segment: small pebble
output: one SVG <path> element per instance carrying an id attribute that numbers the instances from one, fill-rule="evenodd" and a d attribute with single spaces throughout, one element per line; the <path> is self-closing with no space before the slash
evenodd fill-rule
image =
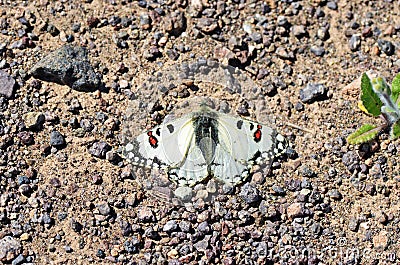
<path id="1" fill-rule="evenodd" d="M 336 2 L 334 1 L 328 1 L 327 6 L 329 9 L 333 10 L 337 10 L 338 8 L 338 6 Z"/>
<path id="2" fill-rule="evenodd" d="M 177 222 L 175 220 L 171 220 L 167 222 L 163 227 L 163 231 L 169 233 L 173 232 L 177 230 L 178 226 Z"/>
<path id="3" fill-rule="evenodd" d="M 187 187 L 178 187 L 174 192 L 175 196 L 179 199 L 183 201 L 189 201 L 192 197 L 193 196 L 193 192 L 191 188 Z"/>
<path id="4" fill-rule="evenodd" d="M 302 217 L 304 216 L 305 212 L 304 203 L 293 203 L 289 205 L 287 209 L 287 214 L 289 218 Z"/>
<path id="5" fill-rule="evenodd" d="M 52 131 L 50 135 L 50 145 L 56 147 L 60 147 L 66 144 L 65 138 L 64 137 L 60 132 L 56 131 Z"/>
<path id="6" fill-rule="evenodd" d="M 248 183 L 246 183 L 241 187 L 240 196 L 247 204 L 251 204 L 257 202 L 261 200 L 261 197 L 257 188 Z"/>
<path id="7" fill-rule="evenodd" d="M 137 213 L 138 220 L 141 222 L 154 222 L 156 219 L 152 210 L 146 207 L 143 207 L 139 209 Z"/>
<path id="8" fill-rule="evenodd" d="M 381 51 L 382 51 L 387 55 L 389 56 L 394 54 L 395 48 L 395 46 L 390 41 L 381 39 L 379 40 L 378 41 L 378 45 Z"/>
<path id="9" fill-rule="evenodd" d="M 99 211 L 100 214 L 104 216 L 107 216 L 111 214 L 112 212 L 112 210 L 110 206 L 107 202 L 103 202 L 99 204 L 98 203 L 97 207 Z"/>
<path id="10" fill-rule="evenodd" d="M 23 117 L 24 123 L 27 128 L 32 129 L 40 129 L 43 124 L 45 121 L 45 116 L 40 112 L 29 112 L 23 115 Z"/>
<path id="11" fill-rule="evenodd" d="M 22 250 L 21 244 L 20 241 L 11 236 L 6 236 L 1 239 L 0 240 L 0 262 L 10 261 L 14 259 L 19 255 Z"/>
<path id="12" fill-rule="evenodd" d="M 4 71 L 0 70 L 0 95 L 2 95 L 6 97 L 6 98 L 10 98 L 13 97 L 15 90 L 15 80 L 8 74 Z"/>
<path id="13" fill-rule="evenodd" d="M 100 158 L 105 158 L 108 151 L 111 150 L 111 146 L 107 143 L 103 141 L 98 141 L 100 142 L 95 142 L 89 149 L 89 153 L 94 156 Z"/>
<path id="14" fill-rule="evenodd" d="M 327 91 L 326 87 L 322 84 L 318 84 L 308 83 L 305 88 L 300 89 L 300 92 L 299 97 L 302 103 L 311 103 L 321 98 L 325 95 L 326 95 Z"/>
<path id="15" fill-rule="evenodd" d="M 354 52 L 354 51 L 358 51 L 360 49 L 361 43 L 361 36 L 359 34 L 356 34 L 352 35 L 349 41 L 349 46 L 350 50 Z"/>

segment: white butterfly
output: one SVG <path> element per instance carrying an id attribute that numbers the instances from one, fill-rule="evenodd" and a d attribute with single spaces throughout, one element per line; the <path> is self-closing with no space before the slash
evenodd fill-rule
<path id="1" fill-rule="evenodd" d="M 283 153 L 287 147 L 287 140 L 270 127 L 248 120 L 217 112 L 203 105 L 199 111 L 184 116 L 178 119 L 164 123 L 141 135 L 125 146 L 124 155 L 132 164 L 141 166 L 156 167 L 163 169 L 168 173 L 169 178 L 180 186 L 193 186 L 211 175 L 228 185 L 233 186 L 243 181 L 249 176 L 252 165 L 256 162 L 262 162 L 269 165 L 275 157 Z"/>

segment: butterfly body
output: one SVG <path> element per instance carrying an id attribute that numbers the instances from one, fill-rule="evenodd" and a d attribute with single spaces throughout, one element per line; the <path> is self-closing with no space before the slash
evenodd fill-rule
<path id="1" fill-rule="evenodd" d="M 248 176 L 252 165 L 257 162 L 269 163 L 277 156 L 285 151 L 287 143 L 284 137 L 268 126 L 255 122 L 215 111 L 207 107 L 201 107 L 199 111 L 188 114 L 181 118 L 164 123 L 147 132 L 140 135 L 126 146 L 124 151 L 126 159 L 135 165 L 162 168 L 168 173 L 169 178 L 180 186 L 192 186 L 208 177 L 212 176 L 229 185 L 235 185 L 245 180 Z"/>

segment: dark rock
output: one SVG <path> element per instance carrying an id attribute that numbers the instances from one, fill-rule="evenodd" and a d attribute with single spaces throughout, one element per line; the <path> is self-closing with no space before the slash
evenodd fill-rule
<path id="1" fill-rule="evenodd" d="M 394 54 L 395 48 L 395 47 L 392 43 L 392 42 L 385 40 L 381 39 L 379 40 L 378 41 L 378 45 L 381 51 L 382 51 L 387 55 L 389 56 Z"/>
<path id="2" fill-rule="evenodd" d="M 102 183 L 103 181 L 102 176 L 99 174 L 96 174 L 92 175 L 92 183 L 98 185 Z"/>
<path id="3" fill-rule="evenodd" d="M 302 89 L 300 89 L 300 96 L 299 94 L 300 100 L 304 103 L 311 103 L 319 99 L 325 95 L 327 91 L 326 87 L 322 84 L 318 84 L 308 83 L 306 87 Z"/>
<path id="4" fill-rule="evenodd" d="M 86 49 L 81 47 L 75 47 L 70 45 L 66 45 L 52 52 L 40 61 L 31 69 L 31 73 L 35 78 L 47 81 L 66 85 L 78 91 L 92 91 L 98 88 L 101 82 L 100 78 L 97 76 L 89 62 Z"/>
<path id="5" fill-rule="evenodd" d="M 72 230 L 78 233 L 82 230 L 83 227 L 81 223 L 80 223 L 74 219 L 72 219 L 71 218 L 70 223 Z"/>
<path id="6" fill-rule="evenodd" d="M 310 228 L 310 229 L 314 235 L 320 235 L 322 231 L 322 228 L 320 224 L 318 223 L 313 223 Z"/>
<path id="7" fill-rule="evenodd" d="M 73 113 L 78 113 L 82 108 L 82 107 L 78 99 L 74 98 L 73 98 L 69 104 L 68 111 L 69 111 Z"/>
<path id="8" fill-rule="evenodd" d="M 58 28 L 52 24 L 48 23 L 46 23 L 45 26 L 44 30 L 49 33 L 54 37 L 59 35 L 60 32 Z"/>
<path id="9" fill-rule="evenodd" d="M 120 223 L 120 227 L 122 231 L 123 236 L 127 236 L 131 235 L 133 231 L 132 226 L 129 222 L 125 221 L 121 221 Z"/>
<path id="10" fill-rule="evenodd" d="M 106 255 L 104 251 L 100 249 L 98 249 L 96 253 L 96 255 L 98 258 L 102 258 L 102 259 L 106 257 Z"/>
<path id="11" fill-rule="evenodd" d="M 348 151 L 342 156 L 342 160 L 343 164 L 347 167 L 350 172 L 354 172 L 354 171 L 359 169 L 359 164 L 360 160 L 356 152 L 352 151 Z"/>
<path id="12" fill-rule="evenodd" d="M 208 240 L 204 239 L 205 240 L 198 241 L 198 242 L 194 244 L 194 248 L 195 247 L 197 251 L 202 252 L 200 251 L 205 251 L 209 245 L 209 244 Z"/>
<path id="13" fill-rule="evenodd" d="M 154 240 L 158 240 L 160 239 L 160 235 L 159 234 L 156 230 L 155 231 L 153 227 L 151 227 L 147 228 L 144 232 L 144 236 L 150 239 Z"/>
<path id="14" fill-rule="evenodd" d="M 57 218 L 61 221 L 66 219 L 67 215 L 67 213 L 63 212 L 60 213 L 59 212 Z"/>
<path id="15" fill-rule="evenodd" d="M 329 28 L 327 27 L 323 27 L 319 28 L 317 32 L 317 36 L 320 40 L 324 41 L 328 39 L 329 39 L 330 35 L 329 32 Z"/>
<path id="16" fill-rule="evenodd" d="M 310 178 L 312 177 L 316 177 L 316 173 L 307 166 L 305 165 L 306 166 L 302 166 L 300 170 L 300 174 L 304 177 Z"/>
<path id="17" fill-rule="evenodd" d="M 251 204 L 257 202 L 261 200 L 261 197 L 257 188 L 248 183 L 246 183 L 241 187 L 240 196 L 247 204 Z"/>
<path id="18" fill-rule="evenodd" d="M 300 191 L 302 187 L 301 186 L 302 183 L 301 182 L 299 179 L 291 179 L 286 181 L 285 180 L 285 185 L 288 190 L 291 191 Z"/>
<path id="19" fill-rule="evenodd" d="M 64 247 L 66 253 L 70 253 L 74 250 L 69 246 L 68 245 Z"/>
<path id="20" fill-rule="evenodd" d="M 143 57 L 150 61 L 154 61 L 157 58 L 161 56 L 161 53 L 159 49 L 155 46 L 151 46 L 143 52 Z"/>
<path id="21" fill-rule="evenodd" d="M 273 185 L 272 188 L 272 189 L 275 194 L 275 195 L 279 195 L 282 196 L 286 194 L 285 190 L 281 187 L 277 185 Z"/>
<path id="22" fill-rule="evenodd" d="M 0 95 L 2 95 L 6 97 L 6 98 L 10 98 L 13 96 L 15 87 L 15 81 L 13 77 L 12 77 L 7 73 L 1 70 L 0 71 Z"/>
<path id="23" fill-rule="evenodd" d="M 372 196 L 375 195 L 376 195 L 376 189 L 375 185 L 368 183 L 365 186 L 365 190 L 368 194 Z"/>
<path id="24" fill-rule="evenodd" d="M 296 111 L 300 111 L 299 112 L 304 110 L 304 105 L 300 102 L 296 102 L 294 106 L 294 108 Z"/>
<path id="25" fill-rule="evenodd" d="M 141 29 L 147 30 L 151 28 L 151 22 L 152 22 L 150 17 L 148 13 L 142 13 L 139 18 L 140 24 Z"/>
<path id="26" fill-rule="evenodd" d="M 52 131 L 50 135 L 50 145 L 56 147 L 60 147 L 66 144 L 64 137 L 60 132 L 56 131 Z"/>
<path id="27" fill-rule="evenodd" d="M 1 239 L 0 240 L 0 262 L 4 263 L 4 262 L 13 260 L 14 259 L 19 255 L 22 249 L 20 241 L 16 239 L 11 236 L 6 236 Z"/>
<path id="28" fill-rule="evenodd" d="M 277 21 L 277 25 L 283 27 L 288 27 L 290 24 L 288 20 L 285 16 L 278 16 Z"/>
<path id="29" fill-rule="evenodd" d="M 110 149 L 111 151 L 111 146 L 107 143 L 103 141 L 98 141 L 100 142 L 95 142 L 89 149 L 89 153 L 94 156 L 100 158 L 105 158 L 106 154 Z"/>
<path id="30" fill-rule="evenodd" d="M 135 237 L 132 238 L 134 239 L 124 242 L 124 248 L 126 252 L 130 254 L 137 253 L 139 249 L 138 246 L 140 243 L 140 241 Z"/>
<path id="31" fill-rule="evenodd" d="M 98 17 L 94 17 L 92 16 L 87 19 L 87 24 L 89 27 L 90 28 L 96 28 L 99 23 L 100 23 L 100 19 Z"/>

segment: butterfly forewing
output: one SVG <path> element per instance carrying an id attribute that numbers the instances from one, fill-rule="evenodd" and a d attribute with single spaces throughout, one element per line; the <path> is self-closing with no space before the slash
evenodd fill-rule
<path id="1" fill-rule="evenodd" d="M 226 143 L 226 147 L 230 146 L 230 151 L 235 160 L 240 161 L 247 162 L 262 154 L 268 154 L 272 157 L 274 156 L 273 151 L 275 142 L 274 137 L 276 133 L 275 130 L 267 126 L 259 124 L 255 122 L 239 118 L 237 118 L 224 114 L 220 114 L 219 119 L 219 129 L 221 137 Z"/>
<path id="2" fill-rule="evenodd" d="M 186 156 L 190 149 L 194 133 L 193 128 L 191 125 L 190 118 L 181 118 L 168 123 L 165 123 L 155 127 L 151 130 L 138 136 L 132 143 L 127 145 L 125 149 L 126 155 L 131 161 L 134 164 L 144 166 L 158 166 L 162 168 L 177 167 L 183 164 Z"/>

